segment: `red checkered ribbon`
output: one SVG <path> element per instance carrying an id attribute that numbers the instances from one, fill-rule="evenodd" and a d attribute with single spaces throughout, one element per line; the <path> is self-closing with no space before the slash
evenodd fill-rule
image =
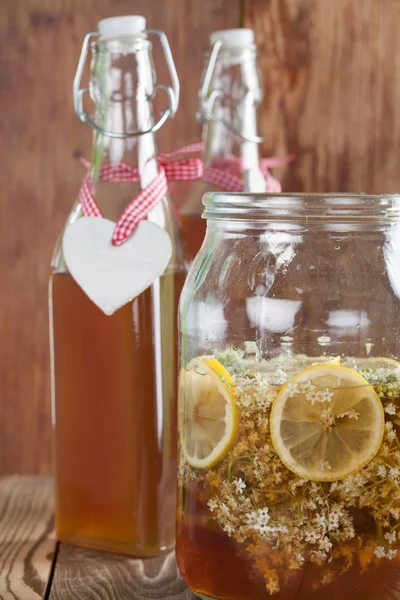
<path id="1" fill-rule="evenodd" d="M 122 244 L 134 231 L 141 220 L 145 218 L 150 212 L 168 192 L 168 181 L 189 181 L 200 179 L 210 184 L 215 185 L 226 191 L 239 192 L 244 191 L 243 171 L 241 159 L 233 156 L 214 160 L 211 166 L 204 168 L 202 159 L 193 157 L 176 159 L 179 155 L 203 152 L 204 148 L 203 143 L 196 143 L 184 147 L 174 152 L 161 154 L 157 157 L 158 169 L 158 174 L 155 179 L 138 194 L 127 207 L 119 219 L 113 232 L 112 243 L 117 246 Z M 123 163 L 116 164 L 106 163 L 100 169 L 97 183 L 110 182 L 136 182 L 140 181 L 139 169 Z M 260 159 L 260 168 L 265 178 L 267 192 L 277 193 L 281 192 L 281 183 L 269 173 L 269 168 L 283 165 L 294 159 L 295 155 L 290 155 L 284 158 L 273 157 Z M 79 194 L 84 216 L 104 217 L 93 195 L 93 187 L 88 174 L 84 177 Z M 88 169 L 91 164 L 80 156 L 81 161 Z"/>
<path id="2" fill-rule="evenodd" d="M 210 184 L 215 185 L 227 191 L 234 192 L 244 192 L 243 168 L 241 158 L 230 156 L 223 159 L 215 159 L 209 167 L 204 167 L 203 180 Z M 261 158 L 259 163 L 260 169 L 265 179 L 265 191 L 269 193 L 280 193 L 282 189 L 280 181 L 271 175 L 269 168 L 281 166 L 295 159 L 293 154 L 283 158 L 273 157 Z"/>
<path id="3" fill-rule="evenodd" d="M 177 160 L 168 160 L 179 155 L 196 151 L 190 145 L 175 152 L 162 154 L 157 158 L 158 168 L 158 174 L 132 201 L 123 212 L 117 223 L 112 236 L 112 243 L 117 246 L 121 245 L 135 230 L 140 221 L 145 218 L 168 192 L 168 180 L 177 181 L 188 181 L 202 178 L 203 170 L 203 164 L 201 158 L 184 158 Z M 122 163 L 116 164 L 108 163 L 101 166 L 97 183 L 110 182 L 140 182 L 139 168 Z M 104 217 L 93 195 L 93 186 L 88 174 L 84 177 L 79 194 L 79 198 L 84 216 Z M 80 157 L 81 162 L 88 168 L 90 163 Z"/>
<path id="4" fill-rule="evenodd" d="M 224 190 L 234 192 L 244 192 L 243 170 L 241 158 L 229 156 L 222 159 L 215 159 L 210 166 L 204 167 L 202 179 L 209 184 L 217 186 Z M 283 158 L 275 157 L 261 158 L 259 163 L 260 169 L 265 179 L 265 191 L 271 193 L 278 193 L 282 191 L 281 184 L 276 178 L 272 176 L 269 170 L 271 168 L 281 166 L 295 159 L 295 154 L 291 154 Z M 198 152 L 202 153 L 204 150 L 204 143 L 197 143 L 187 147 L 186 151 L 191 152 Z"/>

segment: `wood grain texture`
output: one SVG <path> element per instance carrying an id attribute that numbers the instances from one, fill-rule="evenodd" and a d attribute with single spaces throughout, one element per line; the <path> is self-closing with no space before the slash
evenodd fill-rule
<path id="1" fill-rule="evenodd" d="M 72 546 L 61 544 L 50 594 L 49 600 L 146 600 L 156 598 L 164 600 L 194 600 L 195 596 L 187 589 L 178 571 L 173 552 L 163 557 L 143 560 L 127 558 L 111 554 L 77 548 Z"/>
<path id="2" fill-rule="evenodd" d="M 51 570 L 56 544 L 53 534 L 53 491 L 51 479 L 43 478 L 21 477 L 12 476 L 0 478 L 0 600 L 38 600 L 44 598 Z"/>
<path id="3" fill-rule="evenodd" d="M 398 167 L 398 153 L 400 145 L 400 80 L 398 76 L 400 65 L 400 2 L 388 0 L 245 0 L 245 25 L 255 29 L 264 81 L 265 98 L 260 112 L 262 129 L 265 135 L 264 154 L 295 152 L 297 160 L 280 171 L 285 191 L 330 192 L 335 191 L 398 192 L 400 188 L 400 171 Z"/>
<path id="4" fill-rule="evenodd" d="M 77 148 L 88 157 L 91 143 L 90 127 L 80 124 L 73 112 L 71 88 L 84 34 L 95 29 L 98 19 L 119 14 L 145 14 L 149 26 L 163 29 L 168 34 L 182 84 L 180 111 L 174 122 L 168 123 L 160 133 L 160 150 L 166 150 L 199 139 L 199 131 L 195 118 L 203 49 L 207 47 L 209 34 L 213 29 L 236 26 L 239 17 L 238 0 L 120 0 L 3 0 L 0 4 L 0 103 L 0 129 L 2 141 L 0 153 L 0 285 L 2 292 L 0 304 L 0 329 L 1 349 L 0 372 L 0 419 L 2 430 L 0 438 L 0 473 L 49 473 L 51 468 L 50 390 L 48 340 L 47 284 L 52 249 L 74 201 L 83 173 L 73 154 Z M 167 81 L 159 50 L 155 50 L 159 81 Z"/>

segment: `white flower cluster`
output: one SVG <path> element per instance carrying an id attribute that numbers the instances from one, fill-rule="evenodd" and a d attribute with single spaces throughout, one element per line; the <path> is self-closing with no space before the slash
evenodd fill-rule
<path id="1" fill-rule="evenodd" d="M 391 546 L 396 540 L 397 538 L 396 532 L 392 531 L 394 532 L 389 532 L 385 534 L 385 538 Z"/>
<path id="2" fill-rule="evenodd" d="M 395 557 L 397 553 L 397 549 L 388 549 L 383 546 L 377 546 L 374 551 L 374 555 L 378 558 L 386 558 L 390 560 L 391 560 Z"/>
<path id="3" fill-rule="evenodd" d="M 239 478 L 237 478 L 233 479 L 232 484 L 234 486 L 235 490 L 238 494 L 242 495 L 244 490 L 246 489 L 246 485 L 242 479 L 241 477 Z"/>
<path id="4" fill-rule="evenodd" d="M 299 395 L 304 395 L 307 400 L 313 405 L 317 402 L 322 403 L 332 402 L 331 401 L 334 395 L 334 392 L 325 387 L 319 387 L 309 381 L 299 382 L 289 382 L 286 387 L 289 397 L 293 397 Z"/>
<path id="5" fill-rule="evenodd" d="M 271 518 L 268 507 L 263 507 L 265 508 L 253 510 L 252 512 L 246 514 L 246 523 L 250 528 L 259 533 L 262 537 L 267 537 L 271 540 L 275 538 L 276 534 L 283 533 L 287 533 L 288 529 L 283 525 L 279 523 L 270 524 Z"/>
<path id="6" fill-rule="evenodd" d="M 358 420 L 360 417 L 360 413 L 359 413 L 352 409 L 350 409 L 338 415 L 338 418 L 343 418 L 347 417 L 350 420 Z"/>
<path id="7" fill-rule="evenodd" d="M 362 368 L 358 368 L 356 364 L 355 364 L 350 367 L 354 370 L 358 371 L 370 384 L 375 385 L 388 382 L 395 381 L 400 379 L 400 366 L 395 366 L 386 368 L 382 367 L 375 369 Z"/>
<path id="8" fill-rule="evenodd" d="M 264 411 L 270 408 L 277 394 L 277 390 L 271 387 L 265 377 L 258 375 L 244 383 L 237 384 L 233 391 L 237 405 L 242 408 L 250 409 L 260 411 Z M 260 417 L 265 418 L 261 413 Z"/>
<path id="9" fill-rule="evenodd" d="M 396 433 L 393 427 L 393 424 L 389 421 L 385 423 L 385 433 L 386 439 L 390 442 L 394 441 L 396 438 Z"/>
<path id="10" fill-rule="evenodd" d="M 323 473 L 328 472 L 332 468 L 329 462 L 330 461 L 320 461 L 320 468 Z"/>

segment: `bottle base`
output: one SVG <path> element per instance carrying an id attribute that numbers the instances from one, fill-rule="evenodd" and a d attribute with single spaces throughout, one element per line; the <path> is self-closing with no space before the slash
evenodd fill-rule
<path id="1" fill-rule="evenodd" d="M 174 549 L 174 542 L 167 546 L 163 546 L 155 548 L 142 548 L 126 546 L 123 546 L 99 540 L 90 540 L 73 536 L 57 535 L 57 540 L 62 543 L 91 550 L 116 554 L 127 557 L 140 559 L 157 557 L 166 554 Z"/>

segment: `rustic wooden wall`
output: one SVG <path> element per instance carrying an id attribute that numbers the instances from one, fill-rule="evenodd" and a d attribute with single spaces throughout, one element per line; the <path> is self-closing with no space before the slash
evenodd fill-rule
<path id="1" fill-rule="evenodd" d="M 400 188 L 400 173 L 398 157 L 400 149 L 400 2 L 396 0 L 246 0 L 245 25 L 255 29 L 260 55 L 260 64 L 264 77 L 265 100 L 261 109 L 261 125 L 265 134 L 264 152 L 296 152 L 297 160 L 282 172 L 284 189 L 288 191 L 327 191 L 398 192 Z"/>
<path id="2" fill-rule="evenodd" d="M 133 0 L 2 0 L 0 7 L 0 127 L 2 143 L 0 153 L 0 280 L 2 293 L 0 303 L 0 472 L 49 473 L 51 458 L 47 307 L 47 279 L 51 250 L 75 196 L 82 173 L 72 156 L 78 147 L 87 156 L 92 138 L 87 127 L 78 122 L 72 110 L 71 86 L 83 35 L 94 28 L 98 18 L 133 12 L 146 15 L 152 26 L 164 29 L 169 35 L 181 79 L 182 95 L 179 117 L 162 131 L 161 150 L 199 139 L 194 119 L 202 52 L 207 45 L 210 30 L 237 26 L 242 11 L 245 25 L 255 29 L 264 79 L 265 99 L 260 111 L 261 125 L 265 133 L 264 154 L 296 152 L 297 161 L 281 170 L 284 188 L 289 191 L 345 191 L 392 192 L 400 189 L 400 173 L 397 156 L 400 139 L 400 2 L 396 0 Z"/>
<path id="3" fill-rule="evenodd" d="M 82 176 L 81 166 L 73 158 L 73 150 L 80 149 L 87 157 L 91 142 L 90 128 L 79 123 L 73 112 L 71 86 L 84 34 L 95 29 L 98 19 L 119 14 L 144 14 L 150 26 L 167 31 L 182 83 L 181 107 L 175 122 L 167 125 L 161 134 L 161 150 L 197 140 L 199 133 L 195 118 L 202 53 L 208 45 L 209 33 L 217 28 L 234 27 L 239 24 L 238 0 L 1 0 L 0 5 L 0 125 L 1 137 L 0 162 L 0 346 L 0 473 L 48 473 L 51 468 L 51 444 L 47 296 L 47 284 L 52 248 L 71 207 Z M 165 74 L 159 69 L 160 80 Z"/>

